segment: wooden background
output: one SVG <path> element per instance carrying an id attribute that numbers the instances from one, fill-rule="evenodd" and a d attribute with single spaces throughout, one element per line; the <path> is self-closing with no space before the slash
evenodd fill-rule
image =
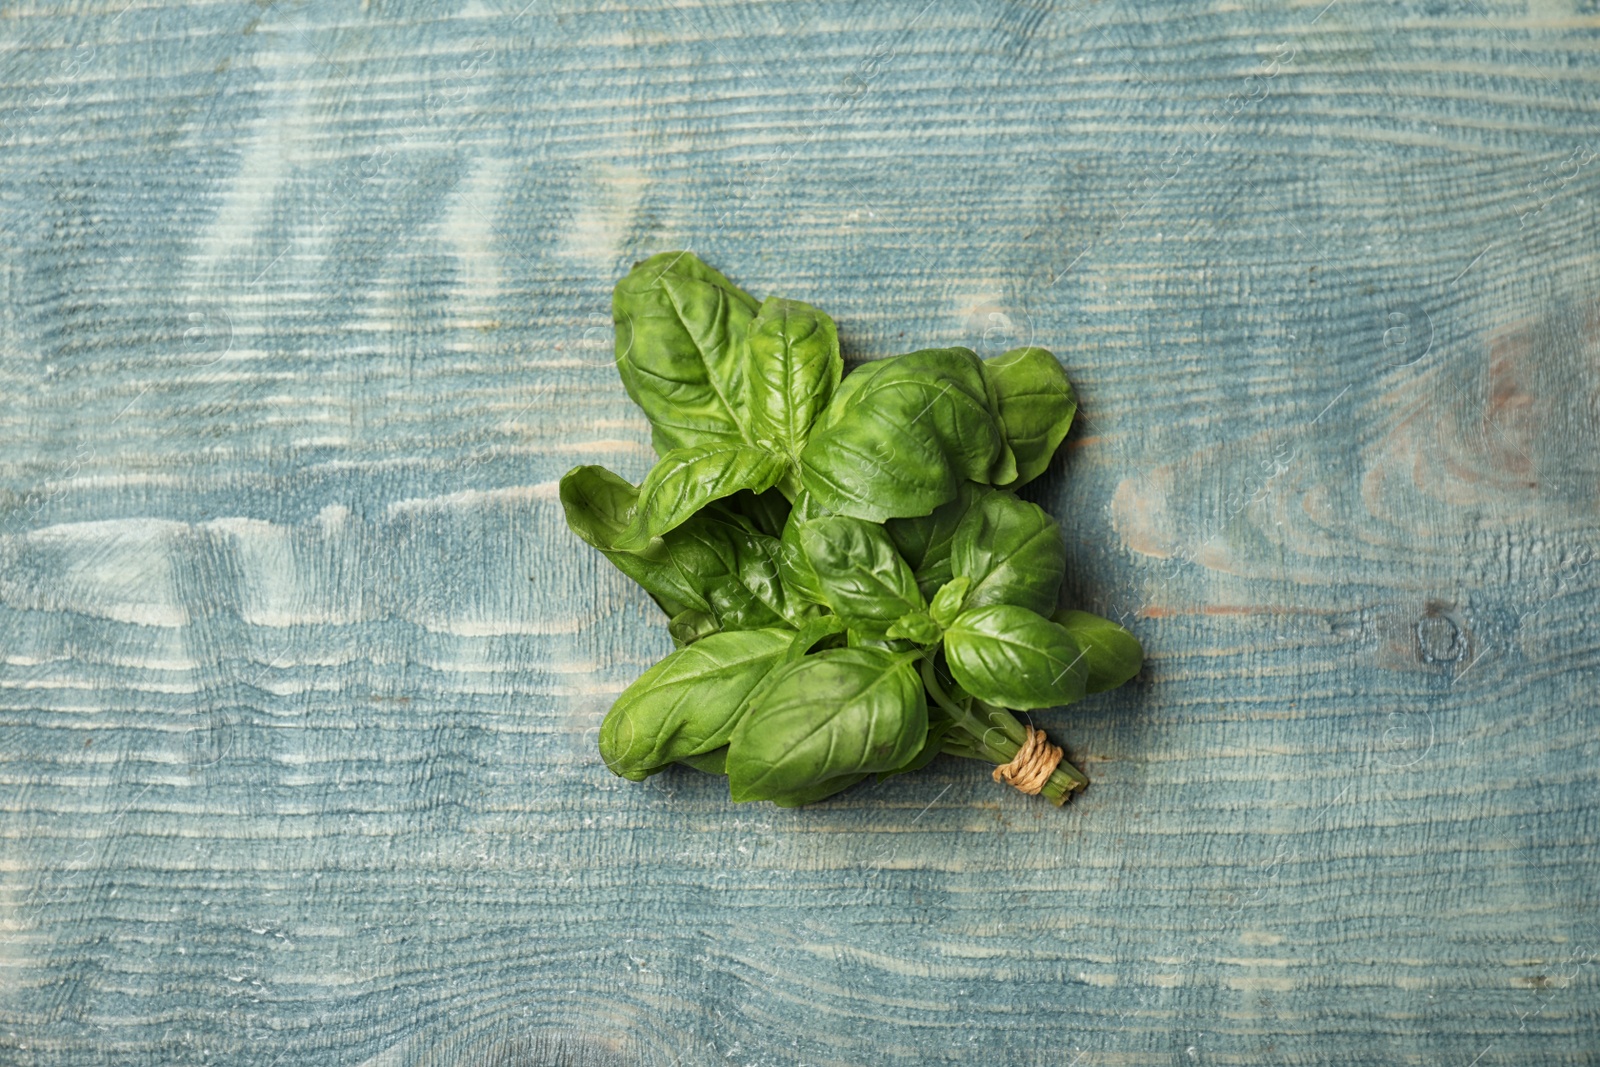
<path id="1" fill-rule="evenodd" d="M 742 1065 L 1600 1064 L 1600 732 L 1595 693 L 1600 657 L 1600 6 L 1593 1 L 917 0 L 907 3 L 693 0 L 17 2 L 0 15 L 0 1062 L 7 1064 Z M 1042 718 L 1095 781 L 1063 811 L 995 786 L 982 766 L 954 761 L 799 812 L 729 804 L 717 782 L 685 771 L 630 785 L 606 773 L 593 742 L 610 699 L 670 644 L 650 601 L 565 530 L 554 486 L 571 465 L 599 461 L 637 480 L 649 465 L 646 428 L 610 366 L 609 287 L 638 257 L 690 247 L 752 291 L 808 299 L 833 312 L 852 361 L 932 345 L 1052 347 L 1082 392 L 1083 422 L 1035 496 L 1065 523 L 1075 604 L 1130 619 L 1150 655 L 1135 685 Z"/>

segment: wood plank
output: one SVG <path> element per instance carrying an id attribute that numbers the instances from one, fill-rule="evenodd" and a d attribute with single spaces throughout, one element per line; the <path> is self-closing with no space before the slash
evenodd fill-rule
<path id="1" fill-rule="evenodd" d="M 706 1064 L 1593 1063 L 1600 1048 L 1597 497 L 1600 493 L 1599 20 L 1580 2 L 1232 4 L 936 0 L 903 5 L 701 2 L 294 5 L 263 2 L 11 8 L 0 30 L 0 423 L 0 1059 L 7 1063 Z M 1041 718 L 1095 782 L 1061 811 L 994 786 L 983 767 L 953 760 L 798 811 L 731 805 L 713 780 L 687 772 L 626 784 L 604 771 L 593 740 L 612 696 L 671 646 L 653 604 L 566 531 L 553 487 L 572 464 L 599 461 L 637 480 L 650 464 L 647 430 L 610 366 L 609 287 L 636 258 L 688 246 L 751 289 L 811 300 L 833 313 L 852 361 L 935 344 L 1050 346 L 1081 389 L 1084 414 L 1062 458 L 1031 494 L 1064 521 L 1074 602 L 1131 621 L 1150 656 L 1133 686 Z"/>

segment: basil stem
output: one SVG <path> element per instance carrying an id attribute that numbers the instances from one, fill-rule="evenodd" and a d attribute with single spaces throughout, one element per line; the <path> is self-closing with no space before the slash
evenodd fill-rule
<path id="1" fill-rule="evenodd" d="M 952 699 L 938 679 L 931 654 L 921 660 L 921 673 L 927 692 L 939 709 L 954 722 L 956 729 L 946 736 L 942 748 L 947 754 L 1001 765 L 1012 761 L 1026 738 L 1026 729 L 1009 711 L 968 698 L 962 705 Z M 1088 779 L 1063 757 L 1041 791 L 1042 795 L 1058 806 L 1064 804 L 1071 793 L 1088 786 Z"/>

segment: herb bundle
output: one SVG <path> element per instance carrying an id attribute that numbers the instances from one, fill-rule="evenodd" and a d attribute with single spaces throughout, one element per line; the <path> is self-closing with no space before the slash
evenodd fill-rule
<path id="1" fill-rule="evenodd" d="M 985 361 L 966 348 L 929 349 L 869 362 L 844 376 L 835 324 L 817 307 L 776 296 L 759 302 L 688 252 L 668 252 L 638 263 L 615 287 L 616 361 L 628 394 L 649 416 L 659 460 L 638 487 L 600 466 L 577 466 L 562 479 L 560 493 L 570 528 L 645 589 L 663 610 L 676 649 L 625 689 L 603 721 L 598 744 L 609 769 L 638 781 L 677 763 L 728 776 L 732 799 L 795 806 L 823 799 L 873 775 L 881 778 L 921 768 L 942 752 L 996 764 L 995 778 L 1059 803 L 1088 782 L 1043 735 L 1012 713 L 1071 703 L 1129 680 L 1142 664 L 1140 643 L 1115 622 L 1084 612 L 1056 610 L 1066 557 L 1056 522 L 1011 491 L 1044 472 L 1077 410 L 1074 393 L 1057 360 L 1044 348 L 1023 347 Z"/>

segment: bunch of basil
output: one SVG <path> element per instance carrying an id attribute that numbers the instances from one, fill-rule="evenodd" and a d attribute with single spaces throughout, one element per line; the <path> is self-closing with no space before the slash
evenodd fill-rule
<path id="1" fill-rule="evenodd" d="M 832 795 L 874 774 L 882 777 L 920 768 L 942 752 L 1005 765 L 1028 737 L 1012 711 L 1060 706 L 1126 681 L 1140 669 L 1142 649 L 1127 630 L 1097 615 L 1055 609 L 1066 560 L 1057 525 L 1046 511 L 1009 491 L 1043 473 L 1067 432 L 1077 403 L 1057 359 L 1043 348 L 1021 348 L 984 362 L 964 347 L 924 350 L 867 363 L 844 377 L 835 325 L 825 313 L 802 302 L 775 297 L 759 302 L 688 252 L 669 252 L 639 263 L 614 289 L 617 364 L 627 391 L 650 419 L 659 460 L 638 488 L 600 466 L 577 466 L 562 479 L 560 493 L 570 528 L 646 589 L 667 616 L 676 649 L 623 692 L 603 722 L 598 744 L 610 770 L 638 781 L 676 762 L 729 777 L 732 798 L 799 805 Z M 1058 804 L 1088 780 L 1063 760 L 1041 791 Z"/>

